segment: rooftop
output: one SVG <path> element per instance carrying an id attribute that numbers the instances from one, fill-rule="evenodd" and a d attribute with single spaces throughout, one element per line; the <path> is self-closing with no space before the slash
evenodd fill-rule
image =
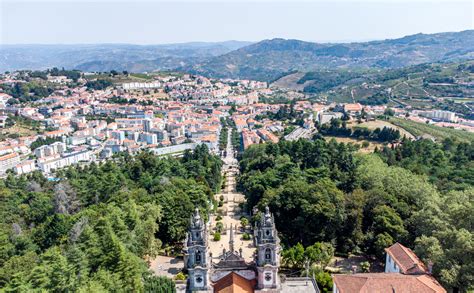
<path id="1" fill-rule="evenodd" d="M 447 292 L 434 278 L 428 275 L 407 275 L 395 273 L 361 273 L 359 274 L 336 274 L 332 276 L 335 285 L 340 293 L 354 293 L 358 292 L 362 293 L 377 292 L 388 292 L 407 293 L 411 292 L 424 293 L 443 293 Z"/>
<path id="2" fill-rule="evenodd" d="M 397 242 L 385 250 L 390 256 L 397 264 L 400 268 L 400 272 L 404 274 L 425 274 L 429 272 L 425 265 L 416 255 L 412 250 L 404 246 Z"/>

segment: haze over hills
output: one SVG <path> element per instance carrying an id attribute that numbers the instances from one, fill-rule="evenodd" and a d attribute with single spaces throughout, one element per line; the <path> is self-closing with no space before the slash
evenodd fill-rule
<path id="1" fill-rule="evenodd" d="M 274 39 L 256 43 L 233 41 L 214 43 L 192 43 L 161 45 L 100 44 L 96 45 L 8 45 L 0 48 L 0 71 L 23 69 L 42 69 L 54 67 L 92 71 L 126 70 L 130 72 L 140 72 L 162 70 L 176 70 L 194 73 L 217 78 L 237 78 L 270 81 L 275 80 L 289 72 L 301 71 L 305 72 L 323 69 L 366 68 L 397 68 L 431 62 L 448 62 L 474 59 L 474 29 L 460 32 L 412 35 L 401 38 L 367 42 L 341 43 L 315 43 L 296 40 Z"/>
<path id="2" fill-rule="evenodd" d="M 224 54 L 250 44 L 250 42 L 236 41 L 226 41 L 213 43 L 199 42 L 176 44 L 154 45 L 108 44 L 50 45 L 6 45 L 0 46 L 0 71 L 28 69 L 35 70 L 45 69 L 53 67 L 64 67 L 68 69 L 77 69 L 85 71 L 127 70 L 133 72 L 139 72 L 172 69 L 192 63 L 203 61 L 207 58 Z"/>

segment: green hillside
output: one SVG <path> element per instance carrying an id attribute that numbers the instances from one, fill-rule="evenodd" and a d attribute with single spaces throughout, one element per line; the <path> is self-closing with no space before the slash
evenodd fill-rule
<path id="1" fill-rule="evenodd" d="M 392 117 L 390 120 L 391 123 L 404 129 L 409 132 L 415 136 L 427 135 L 431 136 L 437 140 L 441 141 L 447 138 L 455 139 L 464 142 L 474 142 L 474 133 L 455 129 L 426 124 L 404 119 Z"/>
<path id="2" fill-rule="evenodd" d="M 286 83 L 285 85 L 296 90 L 303 88 L 303 92 L 335 102 L 358 102 L 369 105 L 387 104 L 393 106 L 409 106 L 422 109 L 433 108 L 448 110 L 456 112 L 472 118 L 474 105 L 474 60 L 462 62 L 422 64 L 399 69 L 378 70 L 374 69 L 358 70 L 341 69 L 335 70 L 323 70 L 308 72 L 291 84 Z M 285 81 L 292 80 L 286 76 Z M 279 81 L 273 83 L 278 87 Z"/>

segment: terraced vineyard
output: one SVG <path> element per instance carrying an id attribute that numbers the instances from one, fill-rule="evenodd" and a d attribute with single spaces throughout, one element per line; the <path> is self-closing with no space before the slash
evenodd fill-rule
<path id="1" fill-rule="evenodd" d="M 474 133 L 469 132 L 455 129 L 436 126 L 403 119 L 399 118 L 391 118 L 390 121 L 391 123 L 404 129 L 410 133 L 417 137 L 422 135 L 427 134 L 433 137 L 438 140 L 442 140 L 449 137 L 460 141 L 467 142 L 474 142 Z"/>

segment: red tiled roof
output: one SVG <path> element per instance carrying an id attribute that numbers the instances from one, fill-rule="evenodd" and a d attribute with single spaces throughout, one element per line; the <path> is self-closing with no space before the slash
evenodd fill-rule
<path id="1" fill-rule="evenodd" d="M 218 280 L 214 285 L 214 292 L 219 293 L 254 293 L 255 280 L 248 280 L 245 278 L 234 272 L 232 272 Z"/>
<path id="2" fill-rule="evenodd" d="M 345 104 L 344 107 L 344 111 L 361 111 L 362 109 L 362 105 L 358 103 L 354 103 L 356 104 Z"/>
<path id="3" fill-rule="evenodd" d="M 11 153 L 9 154 L 5 154 L 7 155 L 0 156 L 0 161 L 3 161 L 8 160 L 19 156 L 18 155 L 17 153 Z"/>
<path id="4" fill-rule="evenodd" d="M 414 292 L 421 293 L 446 293 L 447 291 L 432 277 L 428 275 L 408 275 L 393 273 L 363 273 L 359 274 L 336 274 L 332 276 L 335 285 L 340 293 L 361 293 L 384 292 L 410 293 Z"/>
<path id="5" fill-rule="evenodd" d="M 404 274 L 425 274 L 429 272 L 425 265 L 416 255 L 412 250 L 404 246 L 399 243 L 396 243 L 389 247 L 385 249 L 386 253 L 390 255 L 390 256 L 400 268 L 400 272 Z"/>

